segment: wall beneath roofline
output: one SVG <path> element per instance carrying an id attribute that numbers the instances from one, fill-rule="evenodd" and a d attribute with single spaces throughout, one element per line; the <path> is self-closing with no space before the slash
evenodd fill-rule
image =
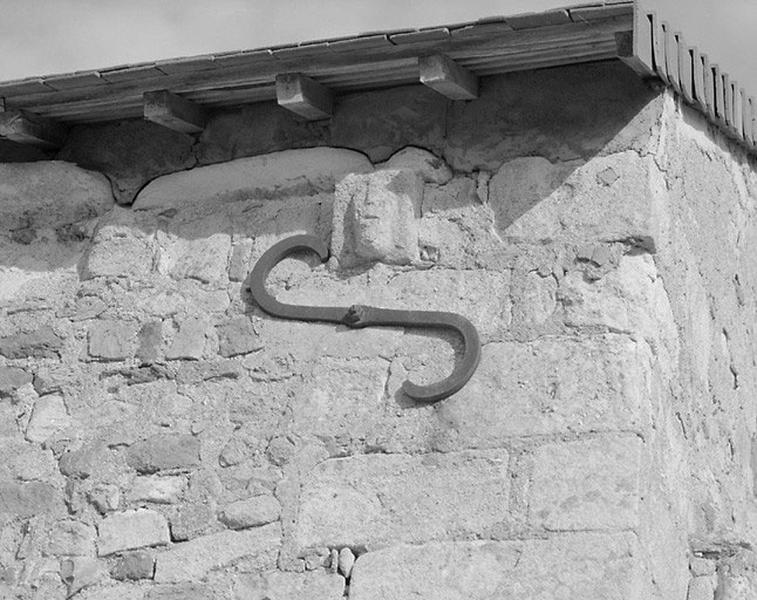
<path id="1" fill-rule="evenodd" d="M 0 447 L 0 590 L 18 598 L 155 599 L 402 598 L 588 598 L 686 600 L 734 599 L 756 592 L 754 464 L 756 374 L 753 326 L 757 280 L 754 228 L 757 175 L 749 158 L 668 93 L 648 87 L 620 63 L 601 63 L 484 79 L 480 100 L 451 104 L 420 85 L 344 96 L 330 124 L 301 124 L 273 105 L 256 105 L 216 114 L 198 140 L 136 121 L 78 128 L 55 159 L 0 164 Z M 250 267 L 274 241 L 305 231 L 329 241 L 333 256 L 326 265 L 289 259 L 272 273 L 270 289 L 287 302 L 454 310 L 474 321 L 483 341 L 480 369 L 459 393 L 434 405 L 417 405 L 399 391 L 402 380 L 435 381 L 452 367 L 457 340 L 432 332 L 370 328 L 361 330 L 272 319 L 255 307 L 244 284 Z"/>

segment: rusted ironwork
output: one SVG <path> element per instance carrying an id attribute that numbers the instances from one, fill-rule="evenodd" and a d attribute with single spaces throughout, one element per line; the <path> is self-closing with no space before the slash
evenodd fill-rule
<path id="1" fill-rule="evenodd" d="M 287 319 L 338 323 L 356 329 L 372 326 L 381 326 L 446 329 L 455 331 L 463 339 L 464 349 L 462 358 L 458 360 L 451 374 L 441 381 L 426 385 L 420 385 L 407 380 L 402 384 L 402 391 L 408 396 L 418 401 L 435 402 L 441 400 L 460 390 L 476 371 L 480 358 L 480 343 L 477 331 L 469 320 L 457 313 L 435 311 L 385 309 L 362 305 L 342 307 L 296 305 L 281 303 L 267 292 L 265 285 L 268 274 L 281 260 L 294 253 L 302 251 L 314 251 L 323 262 L 329 258 L 328 248 L 322 240 L 312 235 L 297 235 L 285 239 L 275 244 L 260 257 L 249 276 L 248 282 L 253 299 L 262 310 L 272 316 Z"/>

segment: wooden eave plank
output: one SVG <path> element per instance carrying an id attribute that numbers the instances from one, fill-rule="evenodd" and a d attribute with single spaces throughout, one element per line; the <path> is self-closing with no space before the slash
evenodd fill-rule
<path id="1" fill-rule="evenodd" d="M 155 65 L 159 70 L 168 75 L 177 75 L 205 70 L 215 68 L 214 59 L 212 55 L 205 55 L 194 57 L 186 57 L 156 61 Z"/>
<path id="2" fill-rule="evenodd" d="M 451 36 L 450 31 L 447 27 L 440 27 L 440 28 L 420 30 L 412 32 L 395 34 L 389 37 L 390 41 L 396 45 L 425 43 L 434 42 L 445 41 L 449 40 Z"/>
<path id="3" fill-rule="evenodd" d="M 665 58 L 665 38 L 663 29 L 657 17 L 656 13 L 648 13 L 651 22 L 652 40 L 652 49 L 654 68 L 657 74 L 666 84 L 670 84 L 667 72 Z"/>
<path id="4" fill-rule="evenodd" d="M 578 23 L 589 23 L 593 21 L 615 17 L 619 17 L 632 16 L 633 12 L 633 4 L 627 4 L 612 6 L 597 6 L 570 8 L 567 10 L 572 21 Z"/>
<path id="5" fill-rule="evenodd" d="M 34 94 L 55 92 L 52 87 L 46 85 L 40 77 L 32 79 L 16 80 L 0 83 L 0 95 L 5 96 L 12 96 Z"/>
<path id="6" fill-rule="evenodd" d="M 714 121 L 717 117 L 716 116 L 715 82 L 713 67 L 709 62 L 708 55 L 701 53 L 699 54 L 703 64 L 704 89 L 705 95 L 706 111 L 710 119 Z"/>
<path id="7" fill-rule="evenodd" d="M 729 130 L 733 126 L 733 102 L 731 82 L 729 74 L 721 72 L 722 84 L 721 90 L 722 104 L 723 109 L 721 116 L 722 121 Z"/>
<path id="8" fill-rule="evenodd" d="M 506 17 L 506 22 L 513 30 L 517 30 L 537 28 L 558 25 L 571 22 L 570 16 L 567 10 L 563 9 L 542 12 L 530 13 L 508 17 Z"/>
<path id="9" fill-rule="evenodd" d="M 637 34 L 633 31 L 623 31 L 615 34 L 615 51 L 616 55 L 623 63 L 627 65 L 641 77 L 647 78 L 657 76 L 653 69 L 644 61 L 640 59 L 634 50 L 637 44 L 634 38 Z"/>
<path id="10" fill-rule="evenodd" d="M 692 74 L 693 96 L 696 103 L 703 112 L 707 111 L 705 80 L 704 74 L 705 70 L 704 64 L 706 57 L 703 58 L 697 47 L 691 47 L 689 50 L 692 60 Z"/>
<path id="11" fill-rule="evenodd" d="M 693 81 L 693 56 L 690 47 L 687 46 L 684 38 L 681 33 L 676 33 L 675 38 L 678 56 L 678 67 L 680 86 L 681 92 L 685 100 L 690 104 L 694 104 Z"/>
<path id="12" fill-rule="evenodd" d="M 679 62 L 678 49 L 674 33 L 667 22 L 661 22 L 664 42 L 665 68 L 668 77 L 668 81 L 677 93 L 681 94 L 679 67 Z"/>
<path id="13" fill-rule="evenodd" d="M 724 99 L 722 75 L 721 74 L 719 64 L 711 64 L 710 67 L 712 79 L 713 95 L 713 111 L 714 119 L 716 120 L 724 118 L 724 108 L 723 103 Z"/>
<path id="14" fill-rule="evenodd" d="M 110 84 L 96 71 L 83 72 L 45 77 L 44 80 L 45 84 L 53 88 L 58 91 L 63 91 L 75 89 L 88 88 L 100 86 L 106 86 Z"/>
<path id="15" fill-rule="evenodd" d="M 733 98 L 733 127 L 735 135 L 742 141 L 744 140 L 743 115 L 743 89 L 739 87 L 737 82 L 732 82 Z"/>
<path id="16" fill-rule="evenodd" d="M 99 71 L 102 78 L 111 84 L 137 80 L 165 76 L 164 72 L 154 65 L 142 65 Z"/>
<path id="17" fill-rule="evenodd" d="M 747 139 L 753 147 L 757 147 L 757 100 L 752 96 L 747 97 L 747 119 L 745 125 Z"/>
<path id="18" fill-rule="evenodd" d="M 369 50 L 378 50 L 392 47 L 393 45 L 386 34 L 372 35 L 341 41 L 329 42 L 329 50 L 336 53 L 345 52 L 363 52 Z"/>
<path id="19" fill-rule="evenodd" d="M 505 21 L 500 22 L 480 23 L 470 25 L 456 29 L 452 29 L 450 33 L 453 42 L 457 43 L 466 40 L 471 41 L 491 39 L 505 33 L 511 34 L 515 31 Z"/>
<path id="20" fill-rule="evenodd" d="M 286 62 L 291 61 L 306 60 L 319 55 L 326 54 L 330 51 L 328 42 L 321 42 L 316 44 L 307 44 L 274 50 L 272 51 L 272 55 L 275 59 Z"/>
<path id="21" fill-rule="evenodd" d="M 214 55 L 214 69 L 221 70 L 226 68 L 243 67 L 254 69 L 275 65 L 278 61 L 270 50 L 254 51 L 233 53 Z"/>

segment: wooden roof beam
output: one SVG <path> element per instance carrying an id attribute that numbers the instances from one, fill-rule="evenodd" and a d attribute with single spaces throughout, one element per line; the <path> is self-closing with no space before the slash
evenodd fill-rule
<path id="1" fill-rule="evenodd" d="M 4 138 L 18 143 L 35 146 L 45 149 L 56 149 L 62 147 L 67 134 L 67 128 L 61 124 L 49 119 L 22 110 L 2 110 L 0 114 L 0 138 Z M 4 101 L 0 107 L 4 108 Z"/>
<path id="2" fill-rule="evenodd" d="M 478 77 L 446 56 L 438 54 L 419 58 L 420 82 L 441 94 L 452 100 L 469 100 L 478 98 Z"/>
<path id="3" fill-rule="evenodd" d="M 143 113 L 146 120 L 153 122 L 172 130 L 184 133 L 191 134 L 202 132 L 206 122 L 206 113 L 202 106 L 166 90 L 146 92 L 143 95 Z"/>
<path id="4" fill-rule="evenodd" d="M 332 91 L 316 81 L 299 73 L 277 74 L 275 81 L 277 101 L 280 106 L 310 121 L 326 119 L 332 117 L 334 100 Z"/>

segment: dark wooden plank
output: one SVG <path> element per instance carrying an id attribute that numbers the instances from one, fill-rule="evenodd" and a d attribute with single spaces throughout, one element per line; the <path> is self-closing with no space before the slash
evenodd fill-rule
<path id="1" fill-rule="evenodd" d="M 67 132 L 65 127 L 53 121 L 32 114 L 17 110 L 0 112 L 0 137 L 19 143 L 50 149 L 59 148 L 63 144 Z"/>
<path id="2" fill-rule="evenodd" d="M 593 21 L 610 18 L 632 16 L 633 12 L 633 7 L 632 3 L 626 3 L 613 6 L 595 6 L 571 8 L 568 9 L 569 14 L 572 21 L 578 23 L 590 23 Z"/>
<path id="3" fill-rule="evenodd" d="M 44 77 L 45 84 L 59 91 L 61 91 L 99 86 L 106 86 L 110 84 L 96 71 L 88 71 L 86 72 L 79 72 L 67 74 Z"/>
<path id="4" fill-rule="evenodd" d="M 391 48 L 393 45 L 389 40 L 387 34 L 379 34 L 355 38 L 341 41 L 329 42 L 328 46 L 330 51 L 338 53 L 346 53 L 372 51 Z"/>
<path id="5" fill-rule="evenodd" d="M 744 141 L 743 114 L 743 104 L 742 97 L 743 90 L 739 87 L 738 82 L 733 81 L 731 85 L 732 89 L 733 103 L 733 130 L 738 139 Z"/>
<path id="6" fill-rule="evenodd" d="M 520 15 L 506 17 L 505 22 L 514 30 L 530 29 L 558 25 L 571 22 L 570 16 L 567 10 L 563 9 L 542 12 L 528 13 Z"/>
<path id="7" fill-rule="evenodd" d="M 319 120 L 329 118 L 333 112 L 333 93 L 329 89 L 312 79 L 301 74 L 290 73 L 276 75 L 276 94 L 278 104 L 283 107 L 308 120 Z"/>
<path id="8" fill-rule="evenodd" d="M 661 22 L 664 39 L 665 63 L 665 69 L 667 73 L 669 83 L 677 93 L 681 94 L 680 74 L 678 69 L 679 63 L 678 49 L 674 33 L 667 22 Z"/>
<path id="9" fill-rule="evenodd" d="M 675 33 L 675 39 L 677 48 L 679 80 L 681 92 L 685 100 L 690 104 L 694 104 L 693 81 L 693 56 L 690 48 L 686 45 L 684 37 L 681 33 Z"/>
<path id="10" fill-rule="evenodd" d="M 155 65 L 159 70 L 168 75 L 178 75 L 212 69 L 215 67 L 213 55 L 204 55 L 193 57 L 185 57 L 170 59 L 156 61 Z"/>
<path id="11" fill-rule="evenodd" d="M 704 70 L 705 99 L 707 107 L 707 115 L 714 122 L 717 118 L 717 111 L 716 88 L 715 77 L 717 66 L 709 63 L 709 57 L 705 54 L 701 54 Z M 719 69 L 717 71 L 719 75 Z"/>
<path id="12" fill-rule="evenodd" d="M 746 134 L 749 142 L 753 148 L 757 148 L 757 100 L 752 96 L 747 97 L 747 106 Z"/>
<path id="13" fill-rule="evenodd" d="M 451 37 L 450 30 L 446 27 L 439 27 L 441 28 L 428 29 L 411 32 L 395 34 L 389 36 L 390 41 L 396 45 L 426 43 L 431 42 L 446 41 Z"/>
<path id="14" fill-rule="evenodd" d="M 167 128 L 184 133 L 199 133 L 204 129 L 206 121 L 206 115 L 203 107 L 195 103 L 165 90 L 150 92 L 144 92 L 144 119 L 159 124 Z"/>
<path id="15" fill-rule="evenodd" d="M 727 129 L 732 129 L 733 123 L 733 92 L 729 75 L 721 71 L 722 85 L 721 91 L 722 105 L 723 108 L 721 118 Z"/>
<path id="16" fill-rule="evenodd" d="M 448 57 L 441 54 L 418 58 L 420 82 L 441 94 L 452 100 L 470 100 L 478 97 L 478 80 L 477 76 Z"/>
<path id="17" fill-rule="evenodd" d="M 700 110 L 707 112 L 705 79 L 705 68 L 706 56 L 702 56 L 696 46 L 689 49 L 692 61 L 692 74 L 693 96 L 696 103 Z"/>
<path id="18" fill-rule="evenodd" d="M 634 49 L 637 44 L 634 39 L 635 35 L 634 31 L 623 31 L 615 34 L 615 52 L 617 57 L 640 76 L 646 78 L 655 77 L 656 74 L 652 67 L 643 60 L 635 53 Z M 636 35 L 644 35 L 642 32 Z"/>
<path id="19" fill-rule="evenodd" d="M 214 68 L 219 69 L 239 67 L 245 67 L 251 69 L 256 69 L 268 66 L 278 65 L 278 61 L 271 50 L 261 50 L 259 51 L 244 51 L 214 55 Z"/>
<path id="20" fill-rule="evenodd" d="M 665 54 L 665 37 L 662 25 L 658 19 L 656 13 L 649 13 L 650 23 L 651 21 L 653 59 L 655 72 L 666 84 L 670 83 L 666 67 Z"/>
<path id="21" fill-rule="evenodd" d="M 308 44 L 272 50 L 272 56 L 281 61 L 290 62 L 304 60 L 309 60 L 318 55 L 329 53 L 329 42 L 321 42 L 316 44 Z"/>
<path id="22" fill-rule="evenodd" d="M 154 65 L 134 65 L 109 69 L 100 71 L 101 77 L 109 83 L 119 83 L 165 76 L 164 72 Z"/>
<path id="23" fill-rule="evenodd" d="M 32 79 L 15 80 L 4 82 L 0 82 L 0 95 L 7 97 L 22 95 L 49 93 L 56 91 L 54 89 L 46 85 L 41 78 L 34 78 Z"/>

